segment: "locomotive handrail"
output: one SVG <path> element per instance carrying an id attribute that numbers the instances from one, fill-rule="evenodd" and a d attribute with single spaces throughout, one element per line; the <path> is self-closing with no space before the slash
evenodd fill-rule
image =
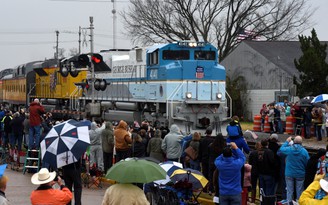
<path id="1" fill-rule="evenodd" d="M 171 107 L 171 111 L 170 109 L 171 114 L 171 118 L 174 119 L 185 120 L 186 122 L 186 119 L 185 118 L 175 117 L 173 115 L 173 102 L 172 104 L 173 99 L 176 94 L 186 82 L 184 80 L 172 93 L 167 100 L 167 110 L 168 112 L 168 108 L 169 104 L 168 102 L 171 101 L 170 105 Z M 167 116 L 168 118 L 168 115 Z"/>
<path id="2" fill-rule="evenodd" d="M 232 116 L 232 99 L 228 92 L 226 90 L 226 94 L 229 98 L 229 104 L 230 108 L 229 106 L 230 110 L 229 108 L 229 114 L 228 118 L 231 118 Z M 227 103 L 227 100 L 226 101 Z"/>
<path id="3" fill-rule="evenodd" d="M 77 109 L 76 102 L 77 97 L 78 99 L 79 93 L 81 90 L 78 86 L 77 86 L 74 90 L 70 95 L 70 99 L 71 103 L 70 102 L 71 106 L 71 110 L 77 110 L 76 107 Z"/>

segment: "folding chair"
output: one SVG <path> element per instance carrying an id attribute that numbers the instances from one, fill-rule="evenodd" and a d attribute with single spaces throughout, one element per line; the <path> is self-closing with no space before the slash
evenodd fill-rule
<path id="1" fill-rule="evenodd" d="M 88 189 L 89 188 L 93 186 L 95 186 L 97 188 L 102 188 L 102 181 L 103 171 L 96 166 L 96 164 L 93 164 L 92 168 L 91 166 L 90 169 L 90 180 L 88 185 Z"/>

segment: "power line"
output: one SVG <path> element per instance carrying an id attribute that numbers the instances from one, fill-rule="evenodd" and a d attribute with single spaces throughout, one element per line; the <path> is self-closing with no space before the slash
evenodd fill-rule
<path id="1" fill-rule="evenodd" d="M 20 31 L 0 31 L 0 35 L 24 35 L 39 34 L 37 35 L 42 34 L 52 34 L 55 32 L 36 32 Z"/>
<path id="2" fill-rule="evenodd" d="M 81 2 L 92 3 L 96 2 L 101 3 L 107 3 L 111 2 L 112 3 L 113 1 L 118 2 L 131 2 L 128 0 L 50 0 L 48 1 L 53 1 L 68 2 Z"/>
<path id="3" fill-rule="evenodd" d="M 54 41 L 47 41 L 31 42 L 9 42 L 5 41 L 7 42 L 1 42 L 0 40 L 0 45 L 5 46 L 16 46 L 33 45 L 40 45 L 53 44 L 57 43 Z M 71 43 L 75 42 L 75 43 L 79 41 L 76 40 L 72 41 L 72 40 L 70 41 L 59 41 L 59 43 Z"/>

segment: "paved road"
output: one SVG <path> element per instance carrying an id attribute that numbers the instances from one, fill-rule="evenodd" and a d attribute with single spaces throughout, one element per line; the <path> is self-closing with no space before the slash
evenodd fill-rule
<path id="1" fill-rule="evenodd" d="M 6 169 L 5 173 L 9 178 L 8 185 L 7 183 L 6 195 L 11 205 L 26 205 L 30 204 L 30 193 L 37 188 L 37 186 L 32 184 L 30 180 L 30 179 L 32 175 L 33 174 L 27 173 L 23 176 L 22 172 L 15 171 L 10 169 L 10 165 L 9 168 Z M 85 205 L 93 204 L 96 205 L 100 205 L 105 192 L 108 185 L 104 184 L 105 187 L 101 188 L 97 188 L 93 187 L 89 188 L 84 188 L 83 186 L 82 197 L 82 203 Z"/>

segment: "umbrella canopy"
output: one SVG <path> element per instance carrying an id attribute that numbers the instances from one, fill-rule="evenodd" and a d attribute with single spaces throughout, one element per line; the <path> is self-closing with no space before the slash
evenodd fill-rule
<path id="1" fill-rule="evenodd" d="M 165 170 L 167 174 L 166 173 L 166 178 L 163 180 L 156 180 L 155 183 L 158 184 L 166 184 L 171 181 L 170 177 L 174 171 L 178 169 L 182 169 L 183 167 L 183 165 L 181 163 L 173 161 L 168 161 L 158 164 Z"/>
<path id="2" fill-rule="evenodd" d="M 315 103 L 327 101 L 328 99 L 328 94 L 323 94 L 319 95 L 312 99 L 311 103 Z"/>
<path id="3" fill-rule="evenodd" d="M 171 180 L 176 182 L 178 181 L 182 181 L 186 180 L 193 184 L 192 185 L 193 190 L 203 188 L 207 185 L 208 181 L 203 175 L 201 172 L 191 169 L 187 168 L 185 169 L 179 169 L 175 170 L 171 176 L 170 175 Z"/>
<path id="4" fill-rule="evenodd" d="M 108 171 L 106 175 L 106 178 L 117 181 L 117 182 L 122 183 L 147 183 L 152 182 L 156 180 L 165 179 L 166 175 L 166 173 L 164 169 L 159 165 L 153 162 L 144 159 L 132 158 L 128 159 L 122 160 L 111 167 Z"/>
<path id="5" fill-rule="evenodd" d="M 40 146 L 41 148 L 42 160 L 50 164 L 54 168 L 59 168 L 65 165 L 77 162 L 86 150 L 90 143 L 89 131 L 87 126 L 77 121 L 73 120 L 69 120 L 62 123 L 56 125 L 52 127 L 52 128 L 46 136 L 41 142 Z"/>

